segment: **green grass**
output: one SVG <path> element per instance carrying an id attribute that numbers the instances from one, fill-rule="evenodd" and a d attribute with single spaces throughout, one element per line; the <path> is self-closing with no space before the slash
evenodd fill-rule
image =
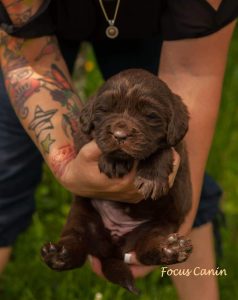
<path id="1" fill-rule="evenodd" d="M 139 298 L 129 294 L 123 290 L 108 283 L 96 277 L 86 264 L 81 270 L 59 273 L 54 272 L 47 268 L 41 261 L 39 253 L 41 247 L 44 242 L 50 240 L 56 240 L 65 221 L 71 200 L 71 196 L 53 179 L 49 171 L 45 168 L 42 182 L 38 189 L 36 197 L 37 211 L 34 215 L 32 225 L 17 241 L 11 261 L 2 277 L 0 284 L 0 300 L 7 300 L 81 300 L 96 300 L 96 293 L 101 293 L 104 300 L 130 300 L 134 299 L 147 300 L 170 300 L 177 299 L 175 291 L 168 278 L 161 278 L 159 270 L 142 280 L 138 280 L 138 286 L 143 292 Z M 227 226 L 223 229 L 224 249 L 224 258 L 219 262 L 220 266 L 227 269 L 228 276 L 219 278 L 222 299 L 238 299 L 238 289 L 237 285 L 238 271 L 237 253 L 238 249 L 238 206 L 236 202 L 238 198 L 238 162 L 237 158 L 238 136 L 238 107 L 236 99 L 238 95 L 238 32 L 236 32 L 231 48 L 224 86 L 223 98 L 217 130 L 209 160 L 208 167 L 209 172 L 217 179 L 225 191 L 223 205 L 227 218 Z M 97 68 L 90 72 L 85 72 L 83 60 L 79 57 L 76 81 L 77 88 L 81 90 L 81 97 L 85 99 L 90 94 L 101 84 L 102 80 Z M 82 51 L 87 60 L 91 61 L 95 64 L 91 50 L 84 46 Z"/>

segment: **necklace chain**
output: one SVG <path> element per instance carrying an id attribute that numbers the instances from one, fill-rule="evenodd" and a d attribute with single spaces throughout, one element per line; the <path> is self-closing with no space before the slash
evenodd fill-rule
<path id="1" fill-rule="evenodd" d="M 109 24 L 110 25 L 112 25 L 113 26 L 116 20 L 118 11 L 119 9 L 120 4 L 120 0 L 117 0 L 117 2 L 114 14 L 113 19 L 109 19 L 109 18 L 103 3 L 103 0 L 99 0 L 99 3 L 100 5 L 105 18 Z"/>

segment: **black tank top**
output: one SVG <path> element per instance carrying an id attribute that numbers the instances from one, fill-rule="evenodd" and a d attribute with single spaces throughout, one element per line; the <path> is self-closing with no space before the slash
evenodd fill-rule
<path id="1" fill-rule="evenodd" d="M 174 40 L 201 37 L 217 31 L 233 20 L 238 17 L 238 0 L 222 0 L 218 10 L 214 9 L 206 0 L 120 0 L 120 5 L 115 25 L 119 28 L 119 35 L 116 39 L 127 39 L 142 38 L 159 35 L 166 40 Z M 99 4 L 99 0 L 44 0 L 42 7 L 29 23 L 20 28 L 12 28 L 11 24 L 9 26 L 9 19 L 4 12 L 4 9 L 0 9 L 0 25 L 5 25 L 9 34 L 21 37 L 37 37 L 55 33 L 60 37 L 71 40 L 97 40 L 106 39 L 105 31 L 108 25 L 101 8 Z M 111 18 L 114 14 L 115 8 L 117 0 L 103 0 L 104 5 L 107 12 Z"/>

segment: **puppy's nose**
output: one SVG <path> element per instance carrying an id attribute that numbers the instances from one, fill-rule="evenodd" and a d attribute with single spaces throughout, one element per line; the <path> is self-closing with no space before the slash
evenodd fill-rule
<path id="1" fill-rule="evenodd" d="M 124 140 L 126 139 L 128 135 L 127 135 L 126 131 L 125 131 L 121 129 L 118 129 L 114 131 L 113 134 L 114 138 L 115 138 L 119 141 Z"/>

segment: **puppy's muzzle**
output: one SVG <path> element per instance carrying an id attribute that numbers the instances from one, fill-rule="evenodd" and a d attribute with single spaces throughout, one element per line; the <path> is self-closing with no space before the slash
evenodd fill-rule
<path id="1" fill-rule="evenodd" d="M 126 131 L 121 129 L 118 129 L 114 131 L 113 134 L 114 139 L 115 139 L 119 142 L 125 141 L 127 139 L 128 135 Z"/>
<path id="2" fill-rule="evenodd" d="M 111 132 L 113 136 L 113 137 L 116 141 L 116 142 L 120 143 L 126 141 L 126 140 L 130 135 L 131 133 L 129 127 L 128 127 L 126 122 L 121 120 L 121 121 L 118 122 L 113 124 L 111 127 Z"/>

